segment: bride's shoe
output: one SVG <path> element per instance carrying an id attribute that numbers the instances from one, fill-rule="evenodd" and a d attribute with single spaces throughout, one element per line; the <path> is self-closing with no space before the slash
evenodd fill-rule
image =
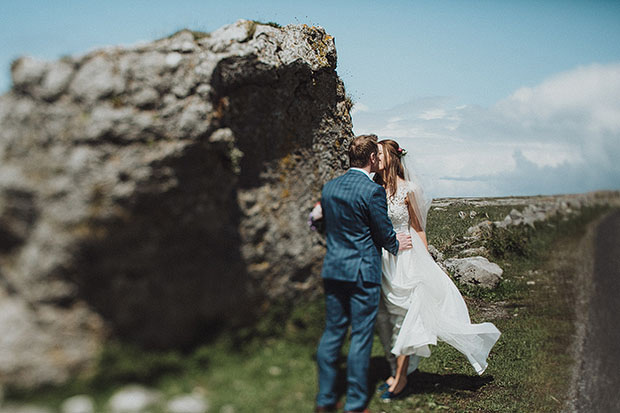
<path id="1" fill-rule="evenodd" d="M 404 388 L 398 393 L 393 393 L 388 390 L 385 391 L 380 397 L 383 401 L 387 401 L 404 397 L 406 394 L 406 388 Z"/>
<path id="2" fill-rule="evenodd" d="M 390 376 L 385 382 L 378 387 L 378 391 L 384 392 L 384 391 L 388 390 L 391 385 L 395 379 L 393 378 L 395 377 Z"/>
<path id="3" fill-rule="evenodd" d="M 401 389 L 397 392 L 393 392 L 389 390 L 390 384 L 385 391 L 380 397 L 382 400 L 387 401 L 394 399 L 397 399 L 402 397 L 405 396 L 407 387 L 407 382 L 405 378 L 404 384 Z M 393 389 L 396 390 L 396 387 Z"/>

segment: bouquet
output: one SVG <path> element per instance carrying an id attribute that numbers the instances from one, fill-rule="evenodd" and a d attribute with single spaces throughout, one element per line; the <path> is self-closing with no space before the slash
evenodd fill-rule
<path id="1" fill-rule="evenodd" d="M 320 201 L 314 205 L 314 206 L 311 212 L 309 213 L 308 222 L 309 227 L 314 231 L 323 232 L 324 230 L 324 223 L 322 209 Z"/>

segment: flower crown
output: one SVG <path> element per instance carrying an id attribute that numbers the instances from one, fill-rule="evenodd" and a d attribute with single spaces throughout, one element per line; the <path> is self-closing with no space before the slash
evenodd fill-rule
<path id="1" fill-rule="evenodd" d="M 404 157 L 407 153 L 408 152 L 404 149 L 400 147 L 397 150 L 397 154 L 399 158 L 400 158 Z"/>

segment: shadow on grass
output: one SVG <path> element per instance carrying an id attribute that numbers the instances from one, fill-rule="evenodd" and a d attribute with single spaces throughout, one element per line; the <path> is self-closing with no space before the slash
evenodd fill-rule
<path id="1" fill-rule="evenodd" d="M 424 372 L 417 370 L 408 376 L 406 394 L 455 393 L 465 391 L 475 392 L 484 386 L 494 381 L 494 376 L 483 376 L 459 374 L 440 374 Z M 377 356 L 371 358 L 370 364 L 369 381 L 370 389 L 371 393 L 389 377 L 390 373 L 389 365 L 384 357 Z M 341 384 L 346 386 L 346 381 Z"/>
<path id="2" fill-rule="evenodd" d="M 478 376 L 459 374 L 447 374 L 443 375 L 416 371 L 408 376 L 408 386 L 413 393 L 451 393 L 463 391 L 470 391 L 474 392 L 486 385 L 494 381 L 494 376 Z"/>
<path id="3" fill-rule="evenodd" d="M 424 372 L 417 370 L 408 376 L 408 381 L 404 393 L 401 397 L 406 397 L 410 395 L 417 394 L 447 393 L 452 394 L 464 392 L 475 392 L 486 385 L 494 381 L 494 376 L 483 376 L 459 374 L 440 374 Z M 374 394 L 378 388 L 391 374 L 389 365 L 385 358 L 380 356 L 371 357 L 369 369 L 369 394 Z M 336 387 L 336 391 L 339 400 L 346 395 L 346 389 L 347 385 L 346 376 L 346 356 L 339 358 L 339 366 Z"/>

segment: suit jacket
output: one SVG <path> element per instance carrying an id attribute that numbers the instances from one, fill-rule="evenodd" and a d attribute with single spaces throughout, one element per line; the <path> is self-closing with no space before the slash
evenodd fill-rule
<path id="1" fill-rule="evenodd" d="M 360 273 L 363 281 L 381 284 L 381 247 L 396 256 L 399 246 L 392 224 L 387 214 L 386 192 L 382 186 L 372 181 L 362 171 L 350 170 L 344 174 L 326 183 L 323 188 L 321 202 L 325 223 L 327 251 L 323 264 L 322 278 L 344 281 L 356 282 Z"/>

